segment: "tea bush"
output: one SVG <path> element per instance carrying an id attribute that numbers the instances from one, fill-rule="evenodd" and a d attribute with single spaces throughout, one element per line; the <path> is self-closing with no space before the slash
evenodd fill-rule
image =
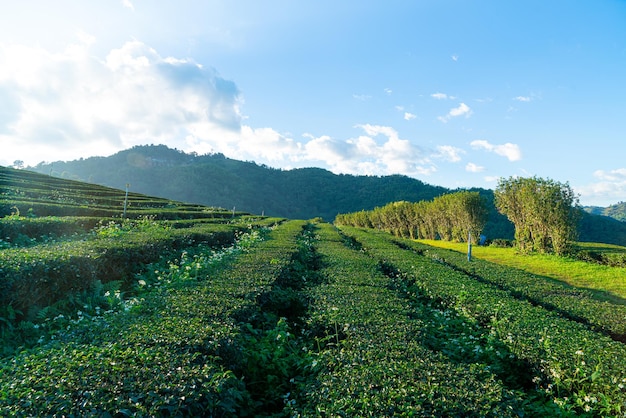
<path id="1" fill-rule="evenodd" d="M 102 218 L 88 217 L 39 217 L 31 218 L 19 216 L 11 216 L 4 218 L 0 218 L 0 239 L 7 244 L 6 247 L 22 247 L 63 237 L 86 233 L 98 225 Z"/>
<path id="2" fill-rule="evenodd" d="M 407 241 L 402 244 L 437 260 L 453 269 L 471 276 L 480 281 L 491 284 L 510 293 L 516 298 L 525 300 L 555 312 L 566 318 L 582 323 L 617 340 L 626 342 L 626 306 L 599 300 L 590 292 L 520 270 L 477 259 L 468 262 L 466 256 L 454 251 L 431 247 L 420 243 Z"/>
<path id="3" fill-rule="evenodd" d="M 296 246 L 295 237 L 302 226 L 291 223 L 277 229 L 263 242 L 242 237 L 243 249 L 223 257 L 209 268 L 203 268 L 195 275 L 193 264 L 201 263 L 198 257 L 182 257 L 158 273 L 171 279 L 168 284 L 147 289 L 130 309 L 86 319 L 70 326 L 42 346 L 22 353 L 0 363 L 0 412 L 4 416 L 98 415 L 104 416 L 241 416 L 264 407 L 251 397 L 251 383 L 245 377 L 256 376 L 251 368 L 265 367 L 262 372 L 282 371 L 284 363 L 301 356 L 293 356 L 287 323 L 280 321 L 267 329 L 255 329 L 245 323 L 245 312 L 256 311 L 256 297 L 271 285 L 289 263 Z M 261 346 L 273 354 L 262 357 L 265 362 L 258 362 Z M 267 387 L 277 388 L 277 381 L 272 379 Z"/>
<path id="4" fill-rule="evenodd" d="M 69 293 L 79 292 L 89 288 L 94 282 L 126 281 L 146 263 L 158 260 L 163 254 L 189 246 L 204 243 L 217 246 L 233 241 L 236 227 L 227 225 L 210 225 L 180 230 L 170 230 L 157 226 L 148 231 L 124 231 L 120 228 L 109 226 L 99 231 L 94 238 L 75 241 L 66 241 L 47 243 L 26 248 L 11 248 L 0 251 L 0 286 L 2 290 L 0 304 L 10 305 L 20 310 L 26 310 L 31 306 L 48 306 L 59 300 Z"/>
<path id="5" fill-rule="evenodd" d="M 514 297 L 510 292 L 479 280 L 462 272 L 452 270 L 442 262 L 414 251 L 400 250 L 390 237 L 374 232 L 352 229 L 348 233 L 355 236 L 376 257 L 393 262 L 398 269 L 414 278 L 415 284 L 422 294 L 456 310 L 492 332 L 517 357 L 528 364 L 537 390 L 546 393 L 561 410 L 605 416 L 623 415 L 626 401 L 626 349 L 623 344 L 590 330 L 583 324 L 563 318 L 555 312 Z"/>
<path id="6" fill-rule="evenodd" d="M 304 387 L 292 395 L 294 416 L 517 416 L 525 410 L 530 411 L 517 391 L 506 387 L 488 367 L 479 361 L 465 362 L 447 355 L 444 350 L 426 342 L 432 330 L 442 326 L 443 320 L 437 319 L 438 325 L 432 323 L 435 311 L 426 303 L 417 305 L 396 289 L 396 279 L 385 273 L 376 259 L 359 250 L 354 241 L 345 242 L 330 225 L 322 225 L 318 250 L 322 258 L 323 267 L 320 271 L 328 281 L 311 290 L 312 308 L 309 328 L 316 343 L 313 349 L 317 351 L 317 377 L 304 383 Z"/>

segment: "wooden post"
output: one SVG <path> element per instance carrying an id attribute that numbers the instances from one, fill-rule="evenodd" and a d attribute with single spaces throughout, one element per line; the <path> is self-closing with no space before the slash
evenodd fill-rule
<path id="1" fill-rule="evenodd" d="M 123 214 L 123 219 L 126 219 L 127 206 L 128 200 L 128 196 L 129 188 L 130 184 L 128 183 L 127 182 L 126 187 L 125 196 Z"/>
<path id="2" fill-rule="evenodd" d="M 468 234 L 468 248 L 467 257 L 468 261 L 471 261 L 472 244 L 471 241 L 471 231 L 469 231 Z"/>

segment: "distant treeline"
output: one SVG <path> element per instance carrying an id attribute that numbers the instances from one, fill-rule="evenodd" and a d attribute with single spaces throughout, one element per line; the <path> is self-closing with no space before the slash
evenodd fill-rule
<path id="1" fill-rule="evenodd" d="M 431 201 L 421 201 L 413 203 L 405 201 L 395 202 L 370 210 L 338 215 L 335 220 L 335 224 L 350 226 L 381 229 L 400 237 L 416 239 L 438 239 L 462 242 L 467 241 L 471 234 L 472 240 L 476 243 L 487 221 L 488 215 L 487 202 L 478 192 L 461 191 L 436 197 Z"/>
<path id="2" fill-rule="evenodd" d="M 500 179 L 491 202 L 477 191 L 460 191 L 439 196 L 429 201 L 424 200 L 415 202 L 397 201 L 371 210 L 340 214 L 335 219 L 336 225 L 380 229 L 404 238 L 419 239 L 439 239 L 448 241 L 465 242 L 469 239 L 473 242 L 481 242 L 481 235 L 490 218 L 494 219 L 493 212 L 494 208 L 514 225 L 515 246 L 522 252 L 536 251 L 543 253 L 567 254 L 578 237 L 592 241 L 615 243 L 623 242 L 624 224 L 609 218 L 589 215 L 578 205 L 578 199 L 569 184 L 536 177 L 526 178 L 516 178 Z M 607 222 L 616 229 L 606 228 Z"/>

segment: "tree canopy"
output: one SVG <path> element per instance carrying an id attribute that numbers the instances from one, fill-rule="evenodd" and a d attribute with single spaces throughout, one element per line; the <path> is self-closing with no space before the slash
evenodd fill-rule
<path id="1" fill-rule="evenodd" d="M 524 252 L 535 251 L 562 255 L 567 251 L 572 241 L 576 238 L 577 226 L 580 216 L 580 208 L 577 197 L 569 185 L 552 180 L 535 177 L 527 178 L 511 177 L 507 179 L 501 178 L 495 191 L 495 204 L 498 210 L 507 217 L 515 226 L 515 238 L 519 249 Z"/>
<path id="2" fill-rule="evenodd" d="M 363 211 L 338 215 L 334 222 L 338 224 L 382 229 L 402 237 L 425 239 L 440 239 L 462 242 L 466 241 L 471 233 L 472 241 L 477 241 L 487 221 L 488 213 L 487 205 L 484 198 L 477 192 L 467 191 L 460 191 L 439 196 L 430 201 L 423 200 L 415 203 L 404 201 L 393 202 L 370 211 Z"/>

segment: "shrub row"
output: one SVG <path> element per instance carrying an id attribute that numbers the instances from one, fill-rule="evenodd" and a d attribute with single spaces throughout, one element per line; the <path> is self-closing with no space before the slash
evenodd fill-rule
<path id="1" fill-rule="evenodd" d="M 91 231 L 98 226 L 107 225 L 112 222 L 121 225 L 125 223 L 131 223 L 128 219 L 95 217 L 80 217 L 72 216 L 60 217 L 56 216 L 40 217 L 10 216 L 0 219 L 0 249 L 4 247 L 22 247 L 31 246 L 40 242 L 78 234 L 83 234 Z M 281 218 L 263 217 L 244 215 L 233 218 L 231 211 L 228 217 L 217 216 L 213 217 L 198 217 L 186 219 L 170 220 L 163 220 L 162 224 L 178 229 L 196 227 L 201 224 L 220 223 L 233 223 L 243 225 L 270 226 L 282 220 Z M 156 220 L 157 216 L 142 216 L 134 220 Z"/>
<path id="2" fill-rule="evenodd" d="M 212 208 L 195 204 L 189 204 L 168 200 L 101 186 L 57 178 L 23 170 L 0 167 L 0 217 L 15 215 L 43 216 L 122 217 L 126 205 L 125 217 L 134 218 L 142 216 L 152 216 L 162 219 L 223 218 L 228 218 L 245 214 L 241 212 L 236 213 L 222 208 Z"/>
<path id="3" fill-rule="evenodd" d="M 492 332 L 513 353 L 521 360 L 527 362 L 537 388 L 552 397 L 562 409 L 599 416 L 624 416 L 626 401 L 626 349 L 623 344 L 590 330 L 584 325 L 564 318 L 554 312 L 515 297 L 509 292 L 491 284 L 484 283 L 469 275 L 453 270 L 441 263 L 413 251 L 401 251 L 389 235 L 346 228 L 346 232 L 360 240 L 374 256 L 392 262 L 401 271 L 412 276 L 421 293 L 452 307 Z"/>
<path id="4" fill-rule="evenodd" d="M 315 224 L 308 223 L 301 226 L 301 231 L 296 240 L 296 247 L 288 264 L 284 266 L 271 284 L 256 295 L 255 302 L 239 312 L 241 331 L 234 343 L 239 357 L 230 360 L 231 369 L 246 382 L 246 390 L 253 402 L 253 407 L 245 406 L 238 410 L 238 416 L 289 416 L 299 397 L 296 393 L 307 381 L 314 378 L 315 370 L 306 323 L 310 299 L 307 294 L 308 290 L 320 284 L 324 279 L 318 272 L 320 265 L 320 259 L 315 247 L 317 241 Z"/>
<path id="5" fill-rule="evenodd" d="M 463 361 L 460 355 L 454 358 L 433 343 L 435 329 L 441 329 L 450 317 L 447 311 L 436 309 L 424 301 L 418 304 L 398 291 L 393 274 L 381 267 L 379 261 L 359 250 L 357 241 L 345 242 L 330 225 L 322 225 L 319 234 L 318 251 L 322 257 L 322 273 L 328 282 L 310 290 L 312 303 L 309 331 L 316 342 L 314 348 L 318 353 L 318 371 L 316 379 L 307 381 L 299 391 L 305 397 L 294 399 L 293 416 L 517 416 L 530 408 L 517 390 L 506 387 L 485 363 Z M 477 343 L 469 339 L 472 327 L 461 319 L 462 329 L 458 334 L 465 334 L 472 349 Z M 451 335 L 440 335 L 439 339 L 442 343 Z M 456 350 L 451 342 L 449 348 Z"/>
<path id="6" fill-rule="evenodd" d="M 88 232 L 97 226 L 102 220 L 102 218 L 92 217 L 40 217 L 30 218 L 26 217 L 8 216 L 10 217 L 0 218 L 0 241 L 2 241 L 8 246 L 27 246 L 40 241 L 53 238 Z"/>
<path id="7" fill-rule="evenodd" d="M 437 260 L 453 269 L 458 270 L 481 281 L 492 284 L 511 293 L 515 298 L 527 300 L 534 304 L 556 312 L 567 318 L 589 325 L 595 330 L 602 332 L 619 341 L 626 342 L 626 306 L 598 300 L 594 297 L 593 293 L 517 269 L 501 266 L 497 264 L 475 258 L 469 263 L 466 256 L 458 252 L 429 246 L 415 242 L 406 241 L 402 244 Z"/>
<path id="8" fill-rule="evenodd" d="M 13 170 L 8 168 L 0 167 L 0 185 L 2 189 L 1 198 L 13 200 L 27 205 L 31 203 L 55 203 L 70 206 L 78 206 L 98 208 L 121 208 L 126 196 L 126 191 L 107 187 L 48 176 L 24 170 Z M 182 210 L 202 211 L 207 207 L 190 204 L 183 204 L 166 199 L 147 196 L 130 192 L 128 196 L 129 206 L 146 209 L 164 209 L 176 207 Z"/>
<path id="9" fill-rule="evenodd" d="M 87 205 L 69 205 L 66 203 L 61 203 L 45 201 L 24 200 L 12 199 L 3 199 L 0 205 L 0 217 L 15 215 L 15 207 L 23 214 L 30 212 L 37 216 L 44 217 L 50 216 L 65 217 L 114 217 L 121 218 L 123 213 L 123 200 L 119 202 L 116 206 L 109 206 L 99 207 Z M 129 218 L 137 218 L 143 216 L 154 216 L 158 218 L 167 220 L 205 218 L 232 218 L 234 212 L 216 208 L 208 210 L 207 208 L 193 210 L 172 205 L 172 208 L 166 208 L 150 207 L 146 208 L 129 206 L 125 215 Z M 235 212 L 235 216 L 248 215 L 244 212 Z"/>
<path id="10" fill-rule="evenodd" d="M 575 258 L 583 261 L 595 263 L 603 265 L 607 265 L 613 267 L 626 267 L 626 254 L 623 253 L 601 252 L 589 250 L 578 250 L 574 255 Z"/>
<path id="11" fill-rule="evenodd" d="M 273 283 L 288 267 L 297 248 L 296 238 L 302 229 L 302 223 L 288 222 L 276 228 L 266 240 L 211 272 L 211 276 L 193 277 L 184 274 L 193 263 L 170 270 L 183 274 L 185 279 L 177 286 L 160 287 L 147 293 L 127 312 L 99 318 L 88 324 L 78 325 L 47 345 L 20 354 L 0 364 L 0 413 L 4 416 L 248 416 L 264 408 L 251 394 L 250 386 L 258 385 L 260 379 L 269 379 L 264 386 L 288 384 L 291 376 L 283 378 L 278 372 L 297 347 L 285 321 L 280 319 L 266 329 L 256 328 L 249 322 L 250 316 L 258 313 L 258 299 L 271 289 Z"/>
<path id="12" fill-rule="evenodd" d="M 0 251 L 0 305 L 9 305 L 18 310 L 26 311 L 32 305 L 43 307 L 53 303 L 70 293 L 87 289 L 96 282 L 125 281 L 140 269 L 143 264 L 155 261 L 172 250 L 178 251 L 187 246 L 203 243 L 218 246 L 231 242 L 239 226 L 233 225 L 207 224 L 184 229 L 171 229 L 155 223 L 155 227 L 142 231 L 134 231 L 106 236 L 99 236 L 79 241 L 65 241 L 48 243 L 26 248 L 11 248 Z"/>

